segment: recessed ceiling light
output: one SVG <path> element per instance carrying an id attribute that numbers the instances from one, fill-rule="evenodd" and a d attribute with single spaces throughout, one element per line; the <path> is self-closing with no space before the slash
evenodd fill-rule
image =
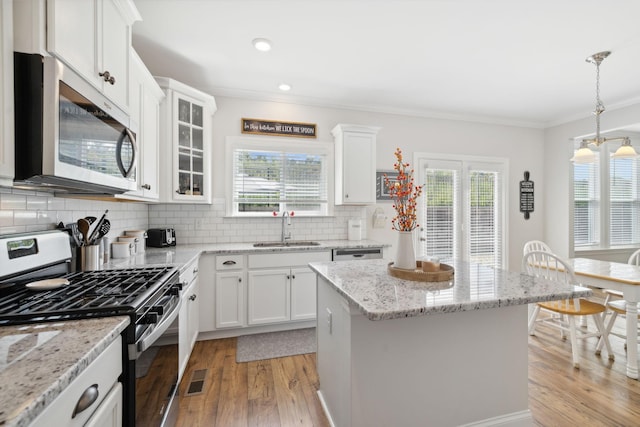
<path id="1" fill-rule="evenodd" d="M 265 52 L 269 51 L 271 48 L 271 43 L 268 39 L 262 38 L 257 38 L 252 41 L 252 43 L 257 50 Z"/>
<path id="2" fill-rule="evenodd" d="M 290 84 L 282 83 L 277 87 L 282 91 L 289 91 L 291 88 Z"/>

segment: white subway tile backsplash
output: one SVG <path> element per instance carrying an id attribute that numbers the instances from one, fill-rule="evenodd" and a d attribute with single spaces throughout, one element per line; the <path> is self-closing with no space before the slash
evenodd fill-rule
<path id="1" fill-rule="evenodd" d="M 0 194 L 0 210 L 26 210 L 26 202 L 27 198 L 26 195 L 12 194 Z"/>
<path id="2" fill-rule="evenodd" d="M 240 218 L 225 217 L 224 199 L 215 199 L 213 205 L 127 203 L 55 197 L 48 193 L 0 188 L 0 234 L 52 229 L 60 222 L 67 224 L 83 217 L 90 216 L 101 217 L 105 210 L 109 210 L 107 217 L 111 223 L 111 230 L 108 237 L 114 239 L 126 230 L 172 227 L 176 228 L 178 242 L 182 244 L 197 243 L 222 243 L 279 240 L 281 236 L 281 218 L 254 217 Z M 324 217 L 313 217 L 293 216 L 290 230 L 294 239 L 309 240 L 347 239 L 347 220 L 354 217 L 365 218 L 366 212 L 365 207 L 354 207 L 336 206 L 332 216 Z"/>

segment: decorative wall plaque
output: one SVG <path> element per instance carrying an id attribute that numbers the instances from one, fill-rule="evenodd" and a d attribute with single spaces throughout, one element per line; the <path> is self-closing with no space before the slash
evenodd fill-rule
<path id="1" fill-rule="evenodd" d="M 520 212 L 524 213 L 524 219 L 530 219 L 530 212 L 534 212 L 534 182 L 529 180 L 530 175 L 529 171 L 524 171 L 524 180 L 520 182 Z"/>
<path id="2" fill-rule="evenodd" d="M 241 121 L 241 132 L 250 134 L 297 137 L 312 138 L 316 138 L 316 124 L 292 122 L 284 122 L 264 120 L 260 119 L 242 118 Z"/>

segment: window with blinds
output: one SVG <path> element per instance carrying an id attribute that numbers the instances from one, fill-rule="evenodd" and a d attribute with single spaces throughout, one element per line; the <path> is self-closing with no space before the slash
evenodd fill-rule
<path id="1" fill-rule="evenodd" d="M 614 246 L 634 244 L 640 243 L 640 176 L 638 172 L 640 160 L 636 159 L 615 159 L 610 159 L 609 184 L 610 204 L 609 225 L 610 245 Z"/>
<path id="2" fill-rule="evenodd" d="M 303 146 L 293 147 L 287 144 L 280 146 L 276 143 L 270 144 L 268 148 L 263 144 L 239 143 L 231 145 L 231 202 L 233 215 L 270 215 L 274 212 L 295 211 L 296 215 L 327 215 L 328 207 L 328 182 L 327 178 L 328 162 L 328 154 L 323 150 L 313 149 L 306 153 Z"/>
<path id="3" fill-rule="evenodd" d="M 589 164 L 574 164 L 574 247 L 598 245 L 600 241 L 600 208 L 599 161 Z"/>
<path id="4" fill-rule="evenodd" d="M 466 160 L 437 159 L 433 155 L 419 154 L 416 162 L 419 166 L 420 180 L 424 185 L 423 200 L 420 206 L 421 242 L 420 249 L 421 255 L 430 255 L 442 258 L 460 258 L 464 260 L 497 267 L 505 266 L 504 235 L 505 189 L 503 184 L 505 163 L 498 159 L 494 162 Z"/>
<path id="5" fill-rule="evenodd" d="M 596 162 L 589 164 L 573 164 L 574 208 L 573 224 L 575 249 L 597 248 L 602 249 L 626 246 L 637 246 L 640 242 L 640 159 L 617 159 L 609 157 L 619 147 L 614 142 L 596 151 Z M 634 144 L 635 149 L 639 150 L 638 145 Z"/>

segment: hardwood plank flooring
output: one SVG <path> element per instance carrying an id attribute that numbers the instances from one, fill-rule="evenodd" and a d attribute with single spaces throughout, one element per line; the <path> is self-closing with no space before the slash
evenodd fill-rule
<path id="1" fill-rule="evenodd" d="M 194 426 L 220 427 L 237 426 L 247 427 L 330 426 L 316 394 L 319 384 L 315 363 L 315 354 L 302 355 L 245 363 L 235 363 L 236 338 L 197 342 L 180 386 L 180 412 L 178 426 Z M 615 361 L 608 360 L 605 349 L 600 357 L 595 355 L 596 339 L 580 340 L 581 369 L 573 369 L 570 341 L 562 341 L 558 331 L 545 325 L 538 325 L 535 337 L 529 337 L 529 406 L 536 426 L 608 426 L 640 426 L 640 381 L 626 378 L 626 354 L 623 340 L 614 336 L 610 339 L 615 355 Z M 208 369 L 203 393 L 185 396 L 192 371 L 199 369 Z M 618 319 L 615 329 L 624 329 L 624 319 Z"/>

